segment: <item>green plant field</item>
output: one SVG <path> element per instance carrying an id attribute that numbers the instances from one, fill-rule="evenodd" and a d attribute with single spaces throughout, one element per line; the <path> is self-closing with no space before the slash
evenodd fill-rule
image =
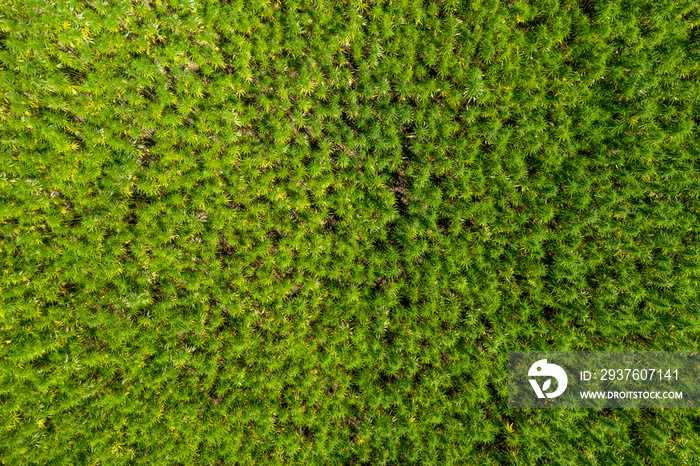
<path id="1" fill-rule="evenodd" d="M 691 0 L 344 1 L 78 1 L 0 0 L 0 463 L 8 465 L 458 464 L 463 465 L 700 465 L 700 414 L 695 410 L 514 410 L 507 406 L 507 352 L 519 350 L 697 350 L 700 339 L 700 131 L 700 4 Z"/>

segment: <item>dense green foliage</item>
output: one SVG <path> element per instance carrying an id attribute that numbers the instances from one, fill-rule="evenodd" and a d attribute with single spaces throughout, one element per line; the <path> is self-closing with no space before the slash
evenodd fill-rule
<path id="1" fill-rule="evenodd" d="M 279 463 L 667 465 L 700 463 L 700 418 L 695 410 L 512 410 L 507 407 L 507 352 L 514 350 L 696 350 L 700 339 L 699 279 L 700 275 L 700 158 L 698 152 L 700 13 L 696 1 L 441 0 L 427 3 L 408 1 L 84 1 L 5 0 L 0 6 L 0 458 L 7 464 L 275 464 Z"/>

